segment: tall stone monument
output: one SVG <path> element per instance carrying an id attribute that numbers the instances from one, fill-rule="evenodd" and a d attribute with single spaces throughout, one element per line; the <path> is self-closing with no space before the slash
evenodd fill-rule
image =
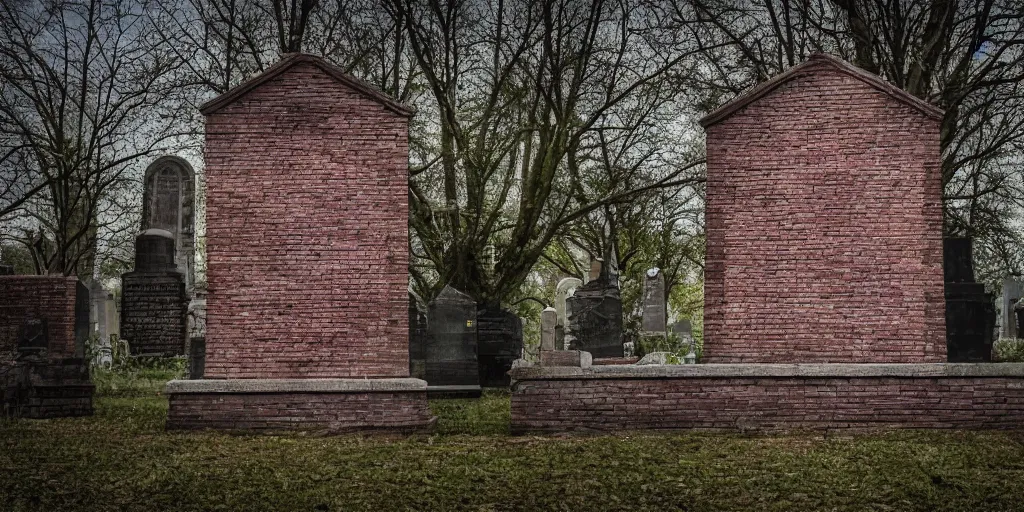
<path id="1" fill-rule="evenodd" d="M 122 275 L 122 286 L 121 337 L 126 340 L 132 355 L 161 356 L 184 355 L 187 335 L 187 312 L 188 304 L 184 279 L 175 262 L 174 239 L 172 234 L 164 230 L 149 229 L 136 238 L 136 254 L 134 271 Z"/>
<path id="2" fill-rule="evenodd" d="M 162 156 L 155 161 L 145 170 L 141 230 L 158 229 L 170 233 L 174 241 L 175 248 L 174 261 L 177 270 L 183 275 L 188 296 L 192 296 L 194 287 L 195 203 L 195 178 L 193 169 L 185 159 L 174 156 Z"/>
<path id="3" fill-rule="evenodd" d="M 427 317 L 427 337 L 424 351 L 425 367 L 425 379 L 430 386 L 429 390 L 432 396 L 472 397 L 480 395 L 481 389 L 479 377 L 477 327 L 477 306 L 472 298 L 450 286 L 446 286 L 428 306 Z"/>
<path id="4" fill-rule="evenodd" d="M 206 175 L 207 310 L 203 379 L 170 381 L 168 429 L 307 430 L 338 432 L 357 430 L 422 430 L 432 425 L 424 380 L 409 378 L 408 284 L 408 129 L 413 110 L 320 58 L 303 54 L 289 54 L 262 73 L 200 107 L 206 119 L 205 167 Z"/>

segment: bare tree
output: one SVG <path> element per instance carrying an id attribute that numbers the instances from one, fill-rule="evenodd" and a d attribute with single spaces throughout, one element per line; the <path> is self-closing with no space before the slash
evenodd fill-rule
<path id="1" fill-rule="evenodd" d="M 150 39 L 146 4 L 124 0 L 71 0 L 56 2 L 0 3 L 0 133 L 6 145 L 3 152 L 17 156 L 4 164 L 27 177 L 30 194 L 8 204 L 4 211 L 5 237 L 14 239 L 33 250 L 37 271 L 91 277 L 98 245 L 109 244 L 122 232 L 137 196 L 132 171 L 138 170 L 142 158 L 164 149 L 176 139 L 180 89 L 173 78 L 181 61 L 163 51 Z"/>
<path id="2" fill-rule="evenodd" d="M 675 90 L 667 78 L 701 52 L 688 37 L 653 26 L 647 12 L 625 1 L 502 0 L 492 2 L 405 2 L 410 43 L 432 97 L 423 109 L 437 131 L 435 156 L 416 172 L 410 188 L 414 254 L 433 274 L 414 268 L 413 277 L 426 290 L 450 283 L 486 303 L 510 298 L 519 289 L 550 242 L 567 225 L 604 207 L 631 200 L 645 191 L 700 181 L 693 171 L 701 161 L 676 162 L 649 180 L 619 179 L 603 190 L 585 188 L 586 176 L 601 167 L 601 137 L 638 131 L 655 117 L 669 118 Z M 634 156 L 639 164 L 614 169 L 628 174 L 648 171 L 642 156 Z M 652 106 L 653 114 L 639 121 L 630 112 Z M 488 245 L 494 248 L 494 269 L 482 257 Z"/>

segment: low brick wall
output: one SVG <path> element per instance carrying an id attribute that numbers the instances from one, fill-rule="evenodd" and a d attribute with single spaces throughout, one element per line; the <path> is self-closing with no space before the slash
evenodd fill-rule
<path id="1" fill-rule="evenodd" d="M 697 365 L 673 366 L 609 366 L 585 368 L 516 368 L 511 373 L 514 381 L 511 405 L 511 429 L 514 433 L 537 432 L 679 429 L 768 432 L 796 430 L 868 430 L 886 428 L 1024 429 L 1024 364 L 935 364 Z"/>
<path id="2" fill-rule="evenodd" d="M 366 380 L 351 386 L 356 379 L 278 379 L 255 379 L 248 381 L 237 380 L 173 381 L 168 385 L 169 411 L 166 427 L 172 430 L 214 429 L 253 432 L 270 432 L 294 430 L 313 431 L 333 434 L 358 431 L 417 432 L 430 430 L 436 420 L 430 413 L 426 395 L 426 383 L 417 379 L 392 379 Z M 421 385 L 377 385 L 386 380 L 401 381 L 418 381 Z"/>
<path id="3" fill-rule="evenodd" d="M 74 277 L 12 275 L 14 276 L 0 276 L 0 360 L 7 360 L 12 357 L 16 347 L 19 330 L 24 321 L 30 318 L 45 318 L 50 343 L 48 353 L 52 357 L 74 357 L 76 349 L 75 312 L 78 279 Z"/>

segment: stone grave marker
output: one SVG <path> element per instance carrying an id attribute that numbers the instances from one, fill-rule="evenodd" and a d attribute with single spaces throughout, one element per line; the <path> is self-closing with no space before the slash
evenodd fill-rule
<path id="1" fill-rule="evenodd" d="M 459 396 L 479 396 L 480 392 L 479 372 L 477 354 L 478 347 L 477 336 L 477 306 L 472 298 L 450 286 L 446 286 L 428 306 L 427 319 L 427 340 L 424 352 L 425 366 L 425 379 L 428 384 L 428 393 L 434 396 L 440 395 Z"/>
<path id="2" fill-rule="evenodd" d="M 126 340 L 133 355 L 171 356 L 184 354 L 187 334 L 187 303 L 184 279 L 175 262 L 174 239 L 170 233 L 162 230 L 151 229 L 144 232 L 136 238 L 135 271 L 122 275 L 122 289 L 121 336 Z"/>
<path id="3" fill-rule="evenodd" d="M 1024 296 L 1024 282 L 1017 278 L 1007 278 L 1003 280 L 1000 316 L 1002 323 L 1000 331 L 1000 336 L 1004 338 L 1015 338 L 1024 337 L 1018 330 L 1014 316 L 1014 310 L 1015 306 Z"/>
<path id="4" fill-rule="evenodd" d="M 154 161 L 146 170 L 144 179 L 143 200 L 143 209 L 141 230 L 158 229 L 170 233 L 175 245 L 174 262 L 177 269 L 184 277 L 187 293 L 191 296 L 194 285 L 194 244 L 195 232 L 194 225 L 195 181 L 194 172 L 188 162 L 177 156 L 163 156 Z"/>
<path id="5" fill-rule="evenodd" d="M 646 271 L 643 292 L 642 330 L 651 333 L 666 333 L 667 314 L 666 295 L 664 273 L 657 268 L 652 268 Z"/>

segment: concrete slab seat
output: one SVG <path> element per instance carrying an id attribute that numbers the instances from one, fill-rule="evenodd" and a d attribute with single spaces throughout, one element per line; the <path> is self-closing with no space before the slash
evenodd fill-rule
<path id="1" fill-rule="evenodd" d="M 361 431 L 399 433 L 425 432 L 431 430 L 437 419 L 431 415 L 427 400 L 427 384 L 423 380 L 411 378 L 388 378 L 366 379 L 346 379 L 211 379 L 170 381 L 166 387 L 170 405 L 166 427 L 170 430 L 188 430 L 211 429 L 252 432 L 309 431 L 331 434 Z"/>
<path id="2" fill-rule="evenodd" d="M 681 430 L 767 432 L 802 430 L 842 430 L 857 431 L 899 428 L 932 429 L 1024 429 L 1024 363 L 966 363 L 866 364 L 821 363 L 817 364 L 720 364 L 640 366 L 618 365 L 580 367 L 519 365 L 512 370 L 511 427 L 512 433 L 641 430 Z"/>

